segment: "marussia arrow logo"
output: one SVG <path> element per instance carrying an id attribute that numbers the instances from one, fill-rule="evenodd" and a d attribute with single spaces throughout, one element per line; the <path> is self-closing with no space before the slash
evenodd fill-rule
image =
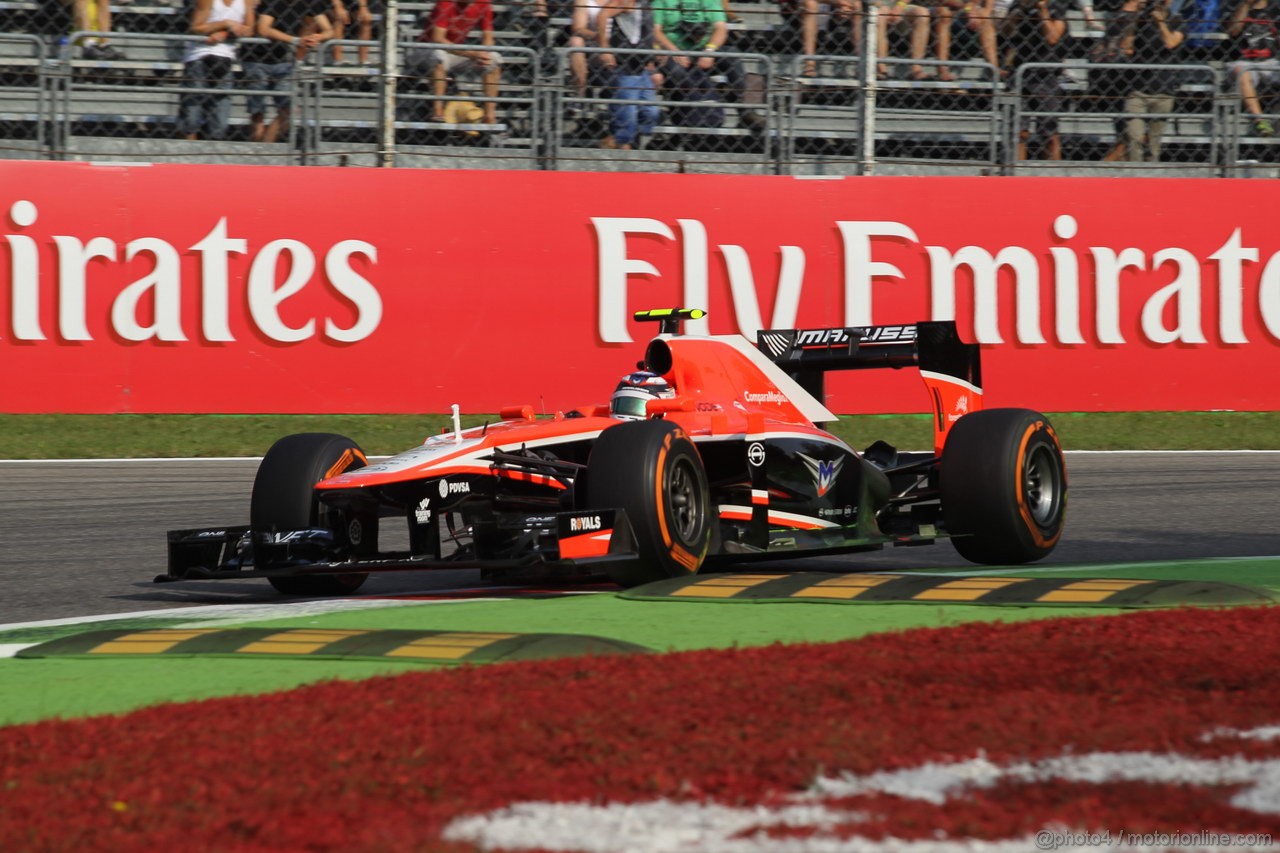
<path id="1" fill-rule="evenodd" d="M 815 459 L 802 454 L 797 454 L 809 471 L 815 482 L 818 497 L 824 496 L 834 484 L 844 461 L 844 457 L 831 461 L 827 461 Z"/>

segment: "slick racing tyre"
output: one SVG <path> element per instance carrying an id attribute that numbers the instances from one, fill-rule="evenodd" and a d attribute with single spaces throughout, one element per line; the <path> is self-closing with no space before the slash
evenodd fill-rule
<path id="1" fill-rule="evenodd" d="M 320 433 L 304 433 L 282 437 L 266 453 L 256 475 L 251 498 L 250 523 L 255 531 L 281 531 L 312 527 L 329 528 L 344 542 L 376 543 L 376 518 L 349 517 L 344 513 L 323 505 L 316 499 L 313 486 L 319 481 L 346 471 L 366 466 L 365 456 L 357 444 L 344 436 Z M 337 575 L 316 575 L 268 578 L 271 585 L 285 594 L 320 596 L 348 594 L 358 589 L 367 579 L 366 572 Z"/>
<path id="2" fill-rule="evenodd" d="M 601 509 L 624 508 L 636 541 L 638 560 L 609 568 L 610 578 L 625 587 L 696 573 L 705 559 L 712 533 L 708 483 L 700 454 L 685 432 L 675 425 L 659 419 L 618 424 L 603 431 L 592 449 L 585 480 L 586 493 L 583 506 Z"/>
<path id="3" fill-rule="evenodd" d="M 1048 418 L 1034 411 L 1021 409 L 990 409 L 962 416 L 949 431 L 940 463 L 939 482 L 943 517 L 955 549 L 969 561 L 985 564 L 1019 564 L 1040 560 L 1053 550 L 1062 534 L 1067 500 L 1067 477 L 1062 449 Z"/>

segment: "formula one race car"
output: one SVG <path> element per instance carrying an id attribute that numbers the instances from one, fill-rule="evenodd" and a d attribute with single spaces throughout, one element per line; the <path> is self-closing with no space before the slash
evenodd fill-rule
<path id="1" fill-rule="evenodd" d="M 454 430 L 373 465 L 354 441 L 334 434 L 298 434 L 279 439 L 264 456 L 252 490 L 249 525 L 169 532 L 169 569 L 156 581 L 265 577 L 281 592 L 314 595 L 350 593 L 374 571 L 477 567 L 487 576 L 609 577 L 625 587 L 753 560 L 876 550 L 888 545 L 921 545 L 947 537 L 964 558 L 984 564 L 1015 564 L 1038 560 L 1052 551 L 1062 533 L 1067 489 L 1063 452 L 1047 418 L 1024 409 L 982 409 L 979 348 L 961 341 L 951 321 L 854 328 L 761 331 L 756 347 L 739 335 L 702 337 L 679 335 L 680 320 L 705 316 L 697 309 L 664 309 L 635 315 L 661 324 L 636 372 L 623 377 L 609 405 L 591 405 L 552 417 L 535 417 L 531 406 L 504 409 L 498 422 L 462 431 L 454 409 Z M 904 454 L 880 440 L 860 453 L 817 425 L 838 420 L 821 402 L 826 371 L 918 366 L 932 404 L 935 451 Z M 397 517 L 408 525 L 408 551 L 379 550 L 378 524 Z"/>

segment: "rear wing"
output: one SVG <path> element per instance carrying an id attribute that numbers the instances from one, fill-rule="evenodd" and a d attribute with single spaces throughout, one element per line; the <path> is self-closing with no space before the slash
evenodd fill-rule
<path id="1" fill-rule="evenodd" d="M 758 333 L 757 344 L 760 350 L 818 400 L 825 402 L 825 375 L 827 371 L 865 369 L 918 367 L 929 394 L 933 410 L 935 451 L 940 453 L 951 425 L 962 415 L 982 408 L 982 389 L 979 345 L 962 342 L 953 321 L 922 321 L 915 324 L 795 330 L 765 330 Z"/>

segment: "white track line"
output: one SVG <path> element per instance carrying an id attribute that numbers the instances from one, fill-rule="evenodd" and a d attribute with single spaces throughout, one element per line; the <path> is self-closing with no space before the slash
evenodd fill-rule
<path id="1" fill-rule="evenodd" d="M 376 609 L 459 601 L 467 602 L 504 600 L 500 594 L 491 597 L 432 600 L 383 597 L 354 598 L 345 600 L 285 602 L 267 604 L 211 605 L 115 613 L 111 614 L 43 620 L 19 623 L 0 624 L 0 633 L 26 629 L 70 626 L 126 620 L 173 619 L 184 619 L 188 617 L 203 624 L 234 622 L 260 618 L 276 619 L 300 617 L 352 610 Z M 415 593 L 397 593 L 397 595 L 436 595 L 447 594 L 456 590 L 426 590 Z"/>

